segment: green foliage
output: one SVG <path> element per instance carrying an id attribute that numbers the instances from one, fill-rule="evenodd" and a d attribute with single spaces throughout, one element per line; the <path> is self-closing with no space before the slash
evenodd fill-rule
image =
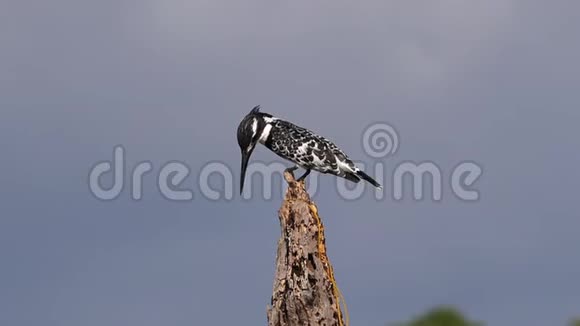
<path id="1" fill-rule="evenodd" d="M 570 321 L 569 326 L 580 326 L 580 318 L 576 319 L 574 319 Z"/>
<path id="2" fill-rule="evenodd" d="M 453 307 L 443 306 L 431 310 L 426 313 L 415 318 L 410 321 L 401 323 L 391 324 L 394 326 L 481 326 L 485 325 L 482 323 L 470 321 L 461 313 Z"/>

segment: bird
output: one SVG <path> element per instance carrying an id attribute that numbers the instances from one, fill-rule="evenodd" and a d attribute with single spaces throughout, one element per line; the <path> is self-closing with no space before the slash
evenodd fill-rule
<path id="1" fill-rule="evenodd" d="M 297 181 L 302 181 L 314 170 L 324 174 L 331 174 L 356 183 L 363 179 L 381 190 L 381 185 L 354 164 L 352 160 L 339 148 L 331 141 L 309 130 L 274 116 L 268 113 L 262 112 L 259 105 L 254 107 L 240 122 L 237 132 L 237 138 L 241 153 L 240 195 L 242 194 L 247 166 L 251 155 L 258 143 L 263 145 L 279 156 L 295 164 L 285 171 L 293 172 L 300 167 L 306 171 Z"/>

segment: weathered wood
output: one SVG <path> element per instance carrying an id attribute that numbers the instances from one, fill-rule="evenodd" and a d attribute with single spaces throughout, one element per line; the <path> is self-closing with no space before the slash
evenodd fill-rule
<path id="1" fill-rule="evenodd" d="M 297 182 L 291 172 L 286 172 L 284 176 L 289 186 L 283 203 L 279 211 L 281 234 L 278 244 L 276 267 L 271 304 L 268 308 L 267 314 L 269 326 L 313 326 L 317 325 L 338 326 L 344 326 L 345 322 L 340 309 L 340 294 L 336 285 L 331 264 L 326 255 L 326 251 L 323 225 L 319 217 L 317 208 L 310 198 L 302 182 Z"/>

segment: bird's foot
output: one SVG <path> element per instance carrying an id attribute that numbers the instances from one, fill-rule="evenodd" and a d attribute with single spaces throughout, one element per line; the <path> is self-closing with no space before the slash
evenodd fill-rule
<path id="1" fill-rule="evenodd" d="M 300 182 L 304 182 L 305 178 L 310 174 L 311 170 L 309 168 L 303 175 L 296 180 L 296 181 Z"/>
<path id="2" fill-rule="evenodd" d="M 298 170 L 298 166 L 292 166 L 294 167 L 290 167 L 284 170 L 284 179 L 290 184 L 296 182 L 293 171 L 294 172 L 297 168 Z"/>
<path id="3" fill-rule="evenodd" d="M 298 166 L 294 166 L 290 167 L 286 169 L 285 168 L 285 172 L 287 172 L 293 174 L 294 171 L 298 169 Z"/>

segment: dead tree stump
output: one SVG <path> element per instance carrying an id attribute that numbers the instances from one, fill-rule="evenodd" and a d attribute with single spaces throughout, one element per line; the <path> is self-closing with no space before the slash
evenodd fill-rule
<path id="1" fill-rule="evenodd" d="M 278 244 L 275 275 L 271 303 L 267 310 L 268 326 L 315 326 L 319 325 L 334 326 L 347 326 L 341 311 L 341 296 L 335 281 L 332 267 L 326 253 L 324 230 L 316 205 L 311 200 L 305 189 L 304 183 L 296 181 L 291 172 L 286 172 L 284 176 L 289 186 L 283 203 L 279 211 L 281 234 Z"/>

